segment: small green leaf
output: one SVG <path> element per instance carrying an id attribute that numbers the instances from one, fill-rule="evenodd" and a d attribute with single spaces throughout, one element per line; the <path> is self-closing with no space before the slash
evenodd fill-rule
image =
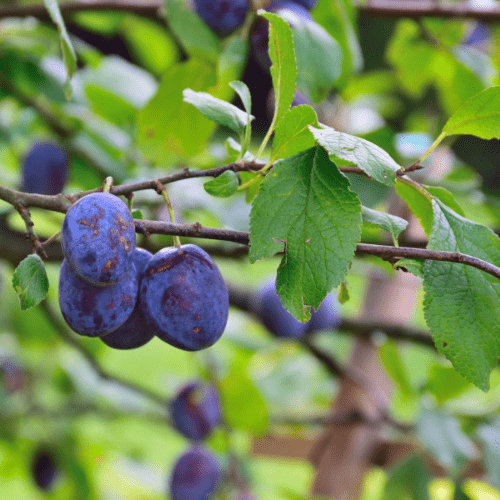
<path id="1" fill-rule="evenodd" d="M 235 193 L 239 185 L 238 176 L 234 172 L 230 171 L 226 171 L 221 175 L 203 184 L 206 192 L 213 196 L 220 197 L 229 197 Z"/>
<path id="2" fill-rule="evenodd" d="M 207 118 L 219 124 L 227 127 L 239 133 L 243 133 L 246 127 L 247 119 L 246 113 L 230 103 L 214 97 L 207 93 L 203 92 L 196 92 L 188 88 L 183 91 L 183 97 L 184 101 L 193 105 Z M 251 119 L 255 118 L 251 115 Z"/>
<path id="3" fill-rule="evenodd" d="M 410 384 L 405 367 L 401 359 L 397 344 L 392 341 L 387 341 L 380 347 L 379 354 L 381 361 L 387 372 L 391 377 L 405 396 L 410 396 L 414 391 Z"/>
<path id="4" fill-rule="evenodd" d="M 251 356 L 240 352 L 232 365 L 231 370 L 225 379 L 223 379 L 219 386 L 224 417 L 227 423 L 231 428 L 243 430 L 254 435 L 262 435 L 267 431 L 268 423 L 268 413 L 265 401 L 254 384 L 249 378 L 247 374 L 248 362 Z"/>
<path id="5" fill-rule="evenodd" d="M 399 217 L 382 212 L 381 212 L 362 206 L 362 212 L 363 222 L 378 226 L 391 233 L 394 239 L 397 239 L 398 235 L 409 225 L 407 221 Z"/>
<path id="6" fill-rule="evenodd" d="M 404 258 L 406 259 L 401 259 L 395 264 L 394 268 L 402 268 L 407 271 L 418 277 L 423 278 L 424 276 L 423 266 L 425 261 L 422 259 L 416 259 Z"/>
<path id="7" fill-rule="evenodd" d="M 342 281 L 340 285 L 340 289 L 338 295 L 338 299 L 340 303 L 340 304 L 344 304 L 348 302 L 350 300 L 350 296 L 349 291 L 347 287 L 346 281 Z"/>
<path id="8" fill-rule="evenodd" d="M 24 259 L 18 266 L 13 274 L 12 284 L 20 300 L 20 306 L 23 311 L 39 304 L 46 297 L 49 287 L 49 282 L 43 261 L 38 255 L 32 254 Z"/>
<path id="9" fill-rule="evenodd" d="M 395 187 L 396 193 L 405 201 L 412 212 L 419 221 L 428 238 L 432 229 L 433 214 L 432 205 L 432 198 L 419 185 L 401 177 L 396 180 Z"/>
<path id="10" fill-rule="evenodd" d="M 214 64 L 216 63 L 221 52 L 221 44 L 219 39 L 207 25 L 202 20 L 193 9 L 189 8 L 187 4 L 182 0 L 165 0 L 165 5 L 168 23 L 172 31 L 179 41 L 182 46 L 189 55 L 194 56 Z"/>
<path id="11" fill-rule="evenodd" d="M 417 434 L 421 441 L 435 457 L 441 465 L 447 469 L 452 477 L 456 477 L 456 475 L 467 462 L 477 456 L 477 450 L 471 439 L 461 430 L 460 423 L 457 418 L 442 411 L 438 410 L 429 410 L 423 409 L 421 413 L 416 428 Z"/>
<path id="12" fill-rule="evenodd" d="M 229 157 L 229 161 L 232 162 L 236 161 L 240 156 L 242 148 L 240 144 L 236 140 L 229 136 L 225 143 L 227 152 Z M 244 161 L 249 162 L 254 160 L 254 155 L 247 151 L 244 155 L 242 159 Z"/>
<path id="13" fill-rule="evenodd" d="M 470 99 L 457 111 L 452 115 L 443 128 L 442 135 L 446 136 L 458 134 L 464 134 L 473 135 L 485 139 L 500 138 L 500 86 L 495 86 L 486 89 L 480 92 Z"/>
<path id="14" fill-rule="evenodd" d="M 411 498 L 413 500 L 430 500 L 428 489 L 428 485 L 431 480 L 431 477 L 421 457 L 417 455 L 414 455 L 409 458 L 397 464 L 390 472 L 389 478 L 386 484 L 383 496 L 384 500 L 398 500 Z"/>
<path id="15" fill-rule="evenodd" d="M 61 49 L 65 66 L 67 71 L 67 77 L 64 89 L 67 99 L 71 99 L 72 89 L 70 80 L 76 70 L 76 54 L 69 36 L 62 16 L 58 5 L 57 0 L 44 0 L 45 6 L 53 22 L 57 26 L 60 38 Z"/>
<path id="16" fill-rule="evenodd" d="M 189 87 L 198 91 L 207 90 L 216 85 L 216 78 L 215 69 L 204 62 L 192 57 L 188 61 L 176 64 L 169 68 L 163 76 L 157 93 L 137 115 L 137 142 L 146 158 L 157 163 L 164 165 L 181 158 L 189 157 L 199 153 L 204 150 L 216 125 L 203 117 L 196 108 L 183 101 L 183 90 Z"/>
<path id="17" fill-rule="evenodd" d="M 250 261 L 254 262 L 284 250 L 285 254 L 278 269 L 276 289 L 284 306 L 298 320 L 305 321 L 310 318 L 309 307 L 317 309 L 326 295 L 344 279 L 361 233 L 361 206 L 357 195 L 350 190 L 348 180 L 340 173 L 323 148 L 315 147 L 278 162 L 263 180 L 251 210 L 250 237 Z"/>
<path id="18" fill-rule="evenodd" d="M 425 386 L 425 390 L 429 391 L 435 397 L 438 404 L 442 404 L 447 401 L 454 398 L 462 393 L 469 388 L 472 387 L 468 381 L 458 373 L 455 369 L 451 367 L 433 364 L 430 369 L 428 381 Z"/>
<path id="19" fill-rule="evenodd" d="M 269 55 L 272 62 L 271 73 L 275 95 L 275 108 L 273 121 L 277 126 L 285 114 L 290 108 L 292 103 L 296 87 L 297 71 L 292 32 L 288 23 L 278 15 L 262 10 L 257 12 L 269 21 Z"/>
<path id="20" fill-rule="evenodd" d="M 252 102 L 251 101 L 251 95 L 248 86 L 244 83 L 240 81 L 234 81 L 229 84 L 236 92 L 239 96 L 248 115 L 250 115 L 251 111 Z"/>
<path id="21" fill-rule="evenodd" d="M 432 186 L 422 185 L 425 189 L 428 192 L 438 199 L 444 204 L 453 210 L 461 216 L 465 217 L 465 214 L 463 210 L 456 200 L 451 192 L 444 188 L 439 186 Z"/>
<path id="22" fill-rule="evenodd" d="M 483 424 L 477 430 L 477 434 L 483 446 L 483 459 L 487 471 L 489 482 L 493 486 L 500 491 L 500 422 L 497 418 L 493 425 Z"/>
<path id="23" fill-rule="evenodd" d="M 339 167 L 355 165 L 379 182 L 390 186 L 394 185 L 396 178 L 396 172 L 402 169 L 385 151 L 376 145 L 364 139 L 340 132 L 338 132 L 328 126 L 321 129 L 309 127 L 317 142 L 327 150 L 331 158 Z"/>
<path id="24" fill-rule="evenodd" d="M 133 219 L 143 220 L 143 215 L 141 210 L 135 210 L 131 212 Z"/>
<path id="25" fill-rule="evenodd" d="M 287 14 L 286 18 L 291 20 L 294 45 L 297 62 L 297 87 L 303 91 L 315 102 L 321 102 L 333 87 L 335 81 L 340 77 L 342 69 L 342 51 L 337 41 L 321 26 L 315 22 L 303 19 L 289 10 L 284 10 Z"/>
<path id="26" fill-rule="evenodd" d="M 271 154 L 270 161 L 274 162 L 279 159 L 289 157 L 299 152 L 310 148 L 314 146 L 315 140 L 308 127 L 308 126 L 317 124 L 317 115 L 312 107 L 305 105 L 301 105 L 292 108 L 286 112 L 283 119 L 276 129 L 273 144 L 273 149 Z"/>
<path id="27" fill-rule="evenodd" d="M 498 364 L 500 353 L 500 281 L 491 275 L 472 267 L 456 263 L 433 261 L 428 260 L 424 266 L 424 316 L 439 352 L 445 355 L 461 375 L 484 391 L 489 390 L 489 377 L 491 369 Z M 461 252 L 500 266 L 500 239 L 491 229 L 463 218 L 451 210 L 438 200 L 433 200 L 434 220 L 428 246 L 431 250 Z"/>

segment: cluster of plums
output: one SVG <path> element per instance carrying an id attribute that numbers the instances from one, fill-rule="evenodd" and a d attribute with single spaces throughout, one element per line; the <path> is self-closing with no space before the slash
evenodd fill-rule
<path id="1" fill-rule="evenodd" d="M 180 433 L 193 442 L 193 447 L 179 458 L 174 467 L 170 482 L 170 492 L 172 500 L 207 500 L 217 488 L 223 476 L 223 470 L 217 458 L 200 443 L 209 436 L 221 420 L 221 405 L 219 396 L 215 387 L 198 382 L 192 382 L 180 390 L 171 405 L 171 412 L 173 425 Z M 239 491 L 234 500 L 256 500 L 253 496 L 247 491 Z"/>
<path id="2" fill-rule="evenodd" d="M 81 335 L 101 338 L 108 346 L 119 349 L 129 349 L 142 346 L 155 336 L 178 348 L 189 351 L 196 351 L 213 345 L 221 336 L 227 323 L 229 303 L 227 288 L 217 266 L 204 250 L 194 245 L 165 248 L 154 254 L 135 246 L 135 228 L 132 216 L 126 204 L 117 197 L 108 193 L 93 193 L 80 199 L 69 208 L 62 225 L 61 242 L 64 255 L 59 282 L 59 304 L 63 317 L 72 330 Z"/>

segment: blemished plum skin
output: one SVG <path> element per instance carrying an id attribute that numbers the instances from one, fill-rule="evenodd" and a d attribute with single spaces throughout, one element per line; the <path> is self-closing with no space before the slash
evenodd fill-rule
<path id="1" fill-rule="evenodd" d="M 212 492 L 216 489 L 221 478 L 222 472 L 221 467 L 217 459 L 205 449 L 199 445 L 195 445 L 186 453 L 180 457 L 175 466 L 170 481 L 170 491 L 172 500 L 208 500 Z"/>
<path id="2" fill-rule="evenodd" d="M 193 382 L 182 389 L 172 403 L 171 408 L 171 413 L 174 427 L 182 434 L 189 439 L 195 441 L 199 441 L 205 439 L 219 423 L 221 418 L 220 402 L 219 397 L 215 388 L 198 382 Z"/>
<path id="3" fill-rule="evenodd" d="M 110 347 L 123 350 L 137 348 L 142 346 L 149 342 L 155 335 L 154 331 L 147 323 L 139 309 L 136 300 L 136 304 L 132 313 L 125 323 L 112 332 L 104 335 L 100 337 L 103 342 Z M 137 280 L 139 281 L 142 272 L 147 263 L 153 256 L 150 252 L 141 248 L 136 248 L 133 255 L 133 263 L 136 269 Z"/>
<path id="4" fill-rule="evenodd" d="M 209 255 L 197 245 L 188 244 L 179 248 L 171 247 L 165 248 L 156 253 L 148 263 L 141 277 L 139 288 L 139 308 L 160 339 L 178 348 L 189 351 L 194 351 L 206 348 L 212 345 L 221 337 L 227 323 L 229 303 L 228 291 L 219 269 Z"/>
<path id="5" fill-rule="evenodd" d="M 20 190 L 29 193 L 35 193 L 49 195 L 54 195 L 60 193 L 63 189 L 67 179 L 68 173 L 68 155 L 59 145 L 49 142 L 35 143 L 24 159 L 22 167 L 22 182 Z"/>
<path id="6" fill-rule="evenodd" d="M 249 0 L 194 0 L 194 4 L 196 11 L 203 21 L 217 34 L 221 36 L 226 36 L 234 31 L 243 24 L 247 13 L 249 9 Z"/>
<path id="7" fill-rule="evenodd" d="M 115 196 L 108 193 L 93 193 L 82 198 L 70 207 L 64 219 L 61 232 L 61 242 L 64 255 L 72 269 L 84 280 L 95 285 L 106 286 L 117 282 L 130 267 L 135 246 L 135 228 L 132 216 L 126 204 Z"/>
<path id="8" fill-rule="evenodd" d="M 338 312 L 335 298 L 330 294 L 326 297 L 316 312 L 311 308 L 311 319 L 306 323 L 302 323 L 295 319 L 283 306 L 276 291 L 275 285 L 275 281 L 271 280 L 265 284 L 254 296 L 252 303 L 252 308 L 259 316 L 269 331 L 277 337 L 283 338 L 300 339 L 307 333 L 319 330 L 334 329 L 338 327 L 340 323 L 340 317 Z"/>
<path id="9" fill-rule="evenodd" d="M 40 450 L 33 456 L 32 467 L 32 475 L 35 482 L 40 489 L 45 491 L 51 488 L 57 474 L 55 463 L 50 453 L 44 450 Z"/>
<path id="10" fill-rule="evenodd" d="M 132 263 L 128 270 L 122 275 L 122 279 L 113 285 L 102 287 L 92 285 L 83 280 L 72 270 L 65 258 L 62 262 L 59 283 L 59 303 L 62 314 L 66 322 L 72 330 L 81 335 L 95 337 L 111 332 L 123 324 L 131 315 L 137 300 L 138 288 L 138 281 L 135 267 Z"/>

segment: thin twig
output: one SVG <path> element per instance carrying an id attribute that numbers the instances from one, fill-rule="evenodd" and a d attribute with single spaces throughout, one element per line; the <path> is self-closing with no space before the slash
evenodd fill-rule
<path id="1" fill-rule="evenodd" d="M 32 244 L 34 250 L 41 258 L 47 259 L 48 257 L 44 250 L 39 238 L 33 230 L 34 224 L 31 219 L 31 215 L 28 209 L 21 204 L 19 203 L 14 206 L 19 213 L 25 224 L 26 230 L 26 237 Z"/>

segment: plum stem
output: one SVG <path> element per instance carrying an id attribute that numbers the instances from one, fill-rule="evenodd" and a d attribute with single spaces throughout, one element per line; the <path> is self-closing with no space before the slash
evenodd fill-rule
<path id="1" fill-rule="evenodd" d="M 111 190 L 113 186 L 113 177 L 109 176 L 104 180 L 102 190 L 103 193 L 110 193 Z"/>
<path id="2" fill-rule="evenodd" d="M 157 187 L 157 191 L 160 191 L 167 205 L 168 210 L 171 223 L 175 224 L 176 222 L 174 210 L 169 197 L 166 189 L 164 185 L 158 182 Z M 181 248 L 181 243 L 178 235 L 174 235 L 173 237 L 174 243 L 175 248 Z"/>

